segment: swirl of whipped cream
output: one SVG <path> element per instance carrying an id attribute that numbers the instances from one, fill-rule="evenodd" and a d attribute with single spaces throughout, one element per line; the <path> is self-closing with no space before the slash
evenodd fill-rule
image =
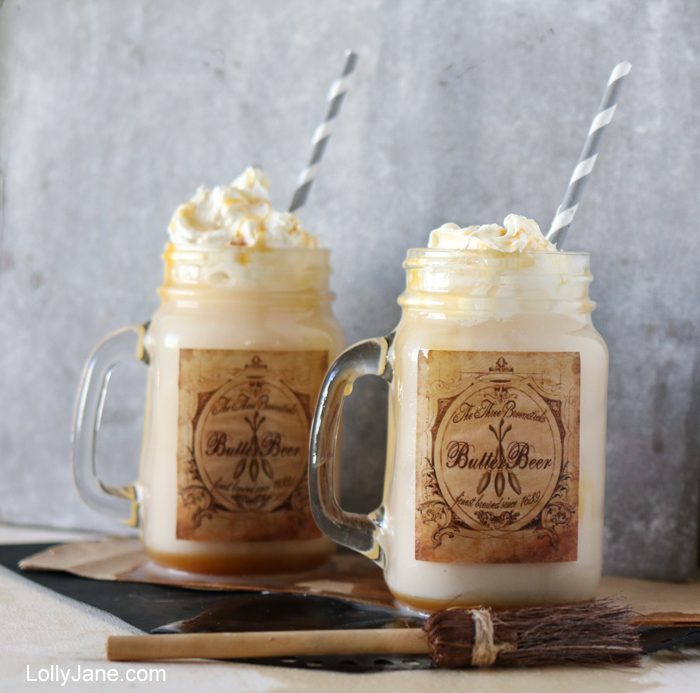
<path id="1" fill-rule="evenodd" d="M 537 223 L 531 219 L 510 213 L 505 219 L 502 227 L 497 224 L 491 224 L 461 228 L 456 223 L 447 223 L 431 232 L 429 238 L 428 247 L 438 249 L 467 250 L 489 250 L 505 253 L 546 252 L 556 252 L 557 248 L 543 235 Z"/>
<path id="2" fill-rule="evenodd" d="M 176 246 L 196 246 L 213 249 L 231 246 L 255 248 L 315 248 L 318 240 L 303 227 L 298 217 L 291 213 L 278 211 L 273 208 L 269 196 L 269 178 L 260 168 L 248 167 L 229 185 L 223 185 L 212 188 L 200 187 L 192 199 L 178 207 L 173 215 L 168 227 L 170 242 Z"/>

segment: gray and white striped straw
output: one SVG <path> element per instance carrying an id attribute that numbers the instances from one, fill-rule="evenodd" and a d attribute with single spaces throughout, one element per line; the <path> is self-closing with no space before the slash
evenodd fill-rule
<path id="1" fill-rule="evenodd" d="M 632 65 L 628 62 L 621 62 L 614 67 L 611 74 L 599 109 L 591 124 L 584 146 L 570 180 L 564 197 L 551 224 L 547 237 L 550 241 L 560 248 L 574 219 L 583 191 L 597 160 L 600 147 L 600 139 L 605 128 L 613 120 L 623 79 L 630 72 Z"/>
<path id="2" fill-rule="evenodd" d="M 327 99 L 328 107 L 324 121 L 316 128 L 312 140 L 312 152 L 310 160 L 306 168 L 300 174 L 289 208 L 289 212 L 294 212 L 305 204 L 311 187 L 319 169 L 324 152 L 335 125 L 335 121 L 340 111 L 345 95 L 349 89 L 351 76 L 355 68 L 359 56 L 349 49 L 346 53 L 346 61 L 340 78 L 336 79 L 331 86 Z"/>

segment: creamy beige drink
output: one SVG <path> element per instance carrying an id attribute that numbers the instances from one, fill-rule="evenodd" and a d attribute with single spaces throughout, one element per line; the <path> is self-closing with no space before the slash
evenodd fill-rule
<path id="1" fill-rule="evenodd" d="M 267 179 L 261 170 L 249 168 L 229 186 L 198 190 L 194 198 L 176 210 L 169 227 L 170 243 L 165 251 L 165 281 L 160 290 L 162 302 L 151 323 L 145 345 L 150 358 L 150 411 L 143 453 L 141 484 L 144 489 L 144 542 L 151 556 L 165 565 L 204 572 L 263 572 L 298 570 L 324 562 L 334 545 L 317 530 L 308 505 L 306 466 L 309 421 L 323 373 L 342 345 L 342 333 L 332 314 L 328 280 L 328 254 L 302 226 L 295 215 L 274 210 L 269 200 Z"/>
<path id="2" fill-rule="evenodd" d="M 316 397 L 327 366 L 342 347 L 343 336 L 331 310 L 329 255 L 293 214 L 276 211 L 270 202 L 267 177 L 260 169 L 249 168 L 230 185 L 199 189 L 193 199 L 177 209 L 170 223 L 160 306 L 147 327 L 122 329 L 100 344 L 86 366 L 76 420 L 76 479 L 83 496 L 94 505 L 105 505 L 94 488 L 90 468 L 95 433 L 83 424 L 99 417 L 99 390 L 114 363 L 132 356 L 134 332 L 140 337 L 139 356 L 149 364 L 147 402 L 139 480 L 136 484 L 115 489 L 100 483 L 98 490 L 130 499 L 149 555 L 161 564 L 178 569 L 209 573 L 287 572 L 310 568 L 327 560 L 335 545 L 314 524 L 308 500 L 307 466 L 308 432 Z"/>
<path id="3" fill-rule="evenodd" d="M 321 488 L 315 511 L 324 531 L 380 562 L 389 587 L 400 601 L 427 609 L 454 604 L 524 605 L 570 602 L 593 598 L 601 574 L 607 377 L 607 349 L 591 323 L 588 285 L 591 280 L 587 255 L 557 252 L 532 221 L 512 214 L 500 225 L 461 228 L 449 223 L 431 233 L 428 247 L 409 251 L 406 261 L 407 287 L 399 300 L 404 312 L 394 335 L 358 344 L 340 357 L 334 368 L 336 382 L 344 387 L 361 373 L 378 373 L 390 382 L 389 437 L 384 505 L 375 514 L 362 521 L 346 515 L 324 496 L 325 466 L 331 465 L 334 451 L 326 436 L 325 419 L 339 393 L 332 378 L 326 379 L 314 429 L 319 431 L 312 442 L 312 482 Z M 334 533 L 339 521 L 354 529 Z"/>

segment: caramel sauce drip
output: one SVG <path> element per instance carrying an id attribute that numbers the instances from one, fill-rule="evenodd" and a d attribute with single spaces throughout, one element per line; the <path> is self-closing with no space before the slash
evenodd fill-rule
<path id="1" fill-rule="evenodd" d="M 236 575 L 269 574 L 304 572 L 319 567 L 328 561 L 335 550 L 324 547 L 323 551 L 311 553 L 300 553 L 293 555 L 251 555 L 231 554 L 227 555 L 185 554 L 164 553 L 148 550 L 149 557 L 155 562 L 162 566 L 182 571 L 202 574 L 221 575 Z"/>

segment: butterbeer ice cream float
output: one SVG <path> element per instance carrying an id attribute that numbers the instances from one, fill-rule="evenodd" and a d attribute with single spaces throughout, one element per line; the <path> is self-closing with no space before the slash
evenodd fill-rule
<path id="1" fill-rule="evenodd" d="M 607 348 L 591 322 L 589 258 L 584 254 L 558 252 L 532 220 L 510 214 L 501 225 L 462 227 L 447 223 L 431 233 L 426 248 L 409 250 L 404 264 L 408 282 L 399 302 L 404 312 L 394 334 L 358 344 L 340 356 L 323 386 L 312 439 L 312 498 L 318 522 L 333 538 L 376 560 L 384 569 L 389 588 L 400 601 L 426 610 L 454 604 L 526 605 L 582 601 L 593 597 L 601 574 L 602 556 L 607 364 Z M 334 465 L 335 451 L 332 438 L 338 402 L 355 376 L 377 373 L 390 382 L 388 451 L 384 504 L 368 518 L 346 514 L 330 498 L 326 469 Z"/>
<path id="2" fill-rule="evenodd" d="M 335 546 L 315 525 L 308 502 L 307 454 L 310 419 L 324 371 L 343 345 L 343 336 L 331 310 L 329 251 L 318 247 L 317 238 L 304 229 L 297 215 L 275 210 L 270 200 L 268 179 L 260 169 L 248 168 L 229 185 L 198 189 L 194 197 L 176 210 L 169 225 L 160 306 L 147 326 L 120 330 L 96 348 L 84 374 L 76 432 L 76 477 L 83 496 L 97 506 L 104 505 L 104 494 L 92 493 L 90 465 L 95 433 L 82 423 L 96 416 L 95 393 L 112 364 L 137 352 L 148 364 L 147 401 L 139 479 L 135 484 L 115 489 L 101 484 L 100 490 L 130 499 L 133 509 L 132 524 L 140 525 L 146 550 L 154 560 L 167 567 L 202 573 L 292 572 L 316 566 L 327 559 Z"/>
<path id="3" fill-rule="evenodd" d="M 271 203 L 267 175 L 257 167 L 249 167 L 229 185 L 199 188 L 192 199 L 178 207 L 169 223 L 160 306 L 149 323 L 117 329 L 94 348 L 83 370 L 73 422 L 73 469 L 79 494 L 95 509 L 117 515 L 123 513 L 124 499 L 132 505 L 128 524 L 140 527 L 147 554 L 163 566 L 202 573 L 264 573 L 304 571 L 325 562 L 335 546 L 315 525 L 309 504 L 307 461 L 310 420 L 325 369 L 341 348 L 344 338 L 331 309 L 329 254 L 303 226 L 294 212 L 305 205 L 358 61 L 355 53 L 347 50 L 342 73 L 328 92 L 326 115 L 313 134 L 310 161 L 301 173 L 287 212 L 279 211 Z M 96 441 L 107 386 L 115 364 L 135 357 L 149 365 L 139 481 L 116 487 L 99 479 L 95 457 Z"/>

